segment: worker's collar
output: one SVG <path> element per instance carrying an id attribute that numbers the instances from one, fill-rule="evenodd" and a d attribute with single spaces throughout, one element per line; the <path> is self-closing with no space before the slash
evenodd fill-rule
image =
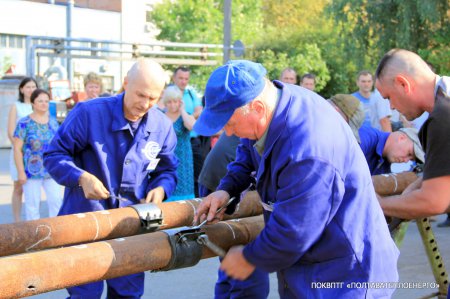
<path id="1" fill-rule="evenodd" d="M 129 122 L 124 116 L 123 105 L 124 107 L 124 93 L 118 95 L 114 98 L 115 102 L 113 105 L 112 111 L 113 115 L 112 114 L 113 119 L 112 124 L 112 131 L 131 130 Z M 147 121 L 149 117 L 148 114 L 152 115 L 154 113 L 162 113 L 153 108 L 151 108 L 143 117 L 141 121 L 140 127 L 144 126 L 144 131 L 147 133 L 154 132 L 158 132 L 162 130 L 159 123 L 155 121 Z"/>
<path id="2" fill-rule="evenodd" d="M 272 123 L 273 117 L 272 118 L 272 119 L 269 124 L 268 124 L 264 133 L 261 137 L 254 145 L 254 147 L 259 154 L 261 157 L 263 153 L 265 148 L 265 144 L 267 137 L 270 125 Z M 279 89 L 277 89 L 277 97 L 276 102 L 274 107 L 277 107 L 280 99 L 281 94 L 281 90 Z"/>

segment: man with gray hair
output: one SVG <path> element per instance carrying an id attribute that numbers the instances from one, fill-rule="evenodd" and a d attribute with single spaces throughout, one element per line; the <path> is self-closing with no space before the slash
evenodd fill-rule
<path id="1" fill-rule="evenodd" d="M 384 55 L 379 64 L 376 73 L 376 85 L 382 96 L 390 100 L 392 107 L 398 110 L 409 120 L 413 120 L 427 111 L 430 115 L 423 125 L 419 133 L 419 137 L 426 156 L 423 173 L 423 179 L 419 179 L 409 188 L 407 193 L 397 196 L 379 198 L 380 203 L 386 215 L 407 219 L 412 219 L 445 213 L 450 205 L 450 161 L 448 157 L 450 150 L 450 140 L 447 135 L 450 130 L 450 77 L 436 75 L 421 57 L 414 53 L 403 49 L 393 49 Z"/>
<path id="2" fill-rule="evenodd" d="M 280 298 L 389 298 L 395 290 L 370 288 L 369 284 L 373 282 L 394 282 L 398 280 L 397 265 L 398 251 L 390 236 L 386 225 L 379 225 L 385 221 L 377 200 L 365 159 L 348 125 L 323 98 L 298 86 L 265 79 L 266 69 L 260 64 L 244 60 L 237 60 L 220 67 L 211 74 L 205 89 L 206 107 L 193 128 L 203 135 L 212 135 L 223 128 L 227 135 L 233 134 L 242 138 L 236 154 L 236 160 L 229 165 L 227 174 L 221 181 L 216 191 L 204 198 L 197 211 L 195 221 L 206 219 L 211 222 L 222 218 L 224 212 L 216 213 L 217 209 L 227 203 L 232 196 L 237 197 L 250 184 L 252 171 L 256 171 L 256 189 L 261 198 L 264 209 L 265 226 L 255 240 L 244 246 L 237 246 L 230 249 L 221 264 L 221 269 L 233 278 L 244 280 L 257 268 L 269 272 L 277 272 Z M 329 288 L 321 287 L 331 282 L 337 282 Z"/>
<path id="3" fill-rule="evenodd" d="M 284 83 L 295 84 L 297 83 L 297 75 L 294 69 L 293 69 L 289 67 L 284 69 L 283 69 L 280 75 L 280 79 L 279 80 Z"/>
<path id="4" fill-rule="evenodd" d="M 64 215 L 124 207 L 143 202 L 159 203 L 171 195 L 177 183 L 176 174 L 177 160 L 174 154 L 177 140 L 171 121 L 159 111 L 151 108 L 159 99 L 165 84 L 164 71 L 160 65 L 154 61 L 141 59 L 133 65 L 124 80 L 125 92 L 111 97 L 99 98 L 90 101 L 78 103 L 62 124 L 44 156 L 44 165 L 53 178 L 60 184 L 66 186 L 63 204 L 58 215 Z M 144 272 L 107 280 L 108 298 L 140 298 L 144 291 Z M 71 298 L 101 298 L 103 290 L 103 281 L 67 288 Z"/>

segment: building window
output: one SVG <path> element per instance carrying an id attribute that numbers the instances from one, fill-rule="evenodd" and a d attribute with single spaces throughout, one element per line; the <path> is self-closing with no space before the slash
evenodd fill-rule
<path id="1" fill-rule="evenodd" d="M 0 46 L 4 48 L 16 48 L 23 49 L 25 44 L 25 36 L 20 35 L 0 34 Z"/>
<path id="2" fill-rule="evenodd" d="M 3 34 L 1 34 L 0 37 L 0 46 L 4 48 L 8 47 L 7 46 L 7 36 Z"/>

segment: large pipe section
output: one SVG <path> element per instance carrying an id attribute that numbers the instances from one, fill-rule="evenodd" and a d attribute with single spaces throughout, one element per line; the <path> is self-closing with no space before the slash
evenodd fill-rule
<path id="1" fill-rule="evenodd" d="M 0 298 L 19 298 L 77 285 L 150 270 L 157 270 L 167 267 L 174 257 L 172 248 L 167 234 L 162 231 L 152 233 L 62 248 L 46 250 L 0 258 Z M 259 234 L 264 225 L 263 216 L 227 221 L 205 226 L 201 229 L 213 243 L 226 250 L 233 246 L 250 242 Z M 202 259 L 211 257 L 216 255 L 206 247 L 200 247 L 197 253 Z"/>
<path id="2" fill-rule="evenodd" d="M 17 223 L 0 225 L 0 256 L 3 256 L 57 247 L 91 242 L 135 235 L 147 231 L 141 227 L 141 220 L 136 210 L 130 206 L 124 208 L 61 216 Z M 196 209 L 200 203 L 200 199 L 162 203 L 156 205 L 162 215 L 162 225 L 157 229 L 165 229 L 191 225 Z M 259 202 L 259 197 L 256 192 L 247 192 L 233 215 L 225 219 L 240 218 L 258 215 L 262 213 L 262 208 Z"/>
<path id="3" fill-rule="evenodd" d="M 132 207 L 124 208 L 47 218 L 31 221 L 0 225 L 0 256 L 4 256 L 43 249 L 110 239 L 135 235 L 142 232 L 140 217 Z M 199 203 L 199 199 L 158 204 L 157 206 L 162 212 L 163 224 L 161 229 L 173 228 L 192 224 L 194 214 Z M 372 176 L 372 180 L 377 193 L 382 196 L 392 195 L 400 193 L 418 177 L 414 172 L 403 172 L 405 173 Z M 262 209 L 259 203 L 259 195 L 253 191 L 247 193 L 235 213 L 229 218 L 240 218 L 262 214 Z"/>
<path id="4" fill-rule="evenodd" d="M 372 180 L 376 193 L 382 196 L 388 196 L 400 194 L 412 183 L 418 178 L 417 174 L 413 172 L 403 172 L 401 173 L 394 173 L 379 175 L 372 176 Z"/>
<path id="5" fill-rule="evenodd" d="M 132 207 L 124 208 L 47 218 L 31 221 L 0 225 L 0 256 L 4 256 L 49 248 L 90 242 L 134 235 L 142 232 L 140 217 Z M 199 199 L 158 204 L 157 207 L 161 210 L 163 221 L 162 229 L 184 226 L 192 224 L 194 214 L 199 203 Z M 407 186 L 417 179 L 417 174 L 410 172 L 373 176 L 372 180 L 377 193 L 382 196 L 392 195 L 401 193 Z M 229 219 L 247 217 L 261 214 L 262 210 L 259 201 L 259 197 L 255 191 L 248 192 L 235 213 Z"/>

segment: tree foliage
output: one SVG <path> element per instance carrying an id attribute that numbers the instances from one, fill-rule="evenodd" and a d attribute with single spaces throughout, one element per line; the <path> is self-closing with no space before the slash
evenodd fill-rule
<path id="1" fill-rule="evenodd" d="M 334 18 L 341 36 L 341 40 L 345 45 L 345 51 L 347 55 L 351 54 L 355 59 L 359 68 L 373 68 L 382 55 L 390 49 L 395 48 L 404 48 L 418 53 L 435 65 L 438 71 L 443 70 L 449 70 L 450 51 L 449 44 L 450 40 L 449 5 L 448 0 L 391 0 L 387 1 L 349 0 L 335 0 L 330 3 L 328 11 Z"/>
<path id="2" fill-rule="evenodd" d="M 449 19 L 450 13 L 448 0 L 318 0 L 314 1 L 298 0 L 232 0 L 232 40 L 241 39 L 246 46 L 245 58 L 260 62 L 265 66 L 271 79 L 277 79 L 282 69 L 286 67 L 293 67 L 299 75 L 308 72 L 314 73 L 317 77 L 317 89 L 325 98 L 337 93 L 350 93 L 356 89 L 355 76 L 362 69 L 374 70 L 381 56 L 391 48 L 399 47 L 415 51 L 436 67 L 437 72 L 445 74 L 450 72 L 450 28 Z M 164 0 L 155 6 L 150 17 L 160 31 L 157 39 L 177 42 L 204 43 L 223 44 L 223 1 L 215 0 Z M 213 67 L 193 67 L 192 81 L 202 90 Z"/>
<path id="3" fill-rule="evenodd" d="M 156 39 L 163 40 L 174 42 L 203 43 L 206 44 L 223 44 L 223 1 L 207 0 L 178 0 L 176 1 L 166 0 L 154 6 L 153 11 L 149 13 L 149 17 L 160 31 Z M 247 45 L 252 45 L 261 34 L 262 30 L 260 1 L 250 0 L 235 0 L 232 4 L 232 27 L 233 40 L 240 39 Z M 202 89 L 206 83 L 207 78 L 214 68 L 202 66 L 203 67 L 193 66 L 192 70 L 191 83 Z M 220 59 L 219 63 L 223 63 Z"/>
<path id="4" fill-rule="evenodd" d="M 0 69 L 1 71 L 0 75 L 1 75 L 5 74 L 7 70 L 11 67 L 12 63 L 12 57 L 7 55 L 3 57 L 2 61 L 0 61 Z"/>
<path id="5" fill-rule="evenodd" d="M 316 75 L 316 90 L 326 97 L 337 91 L 343 92 L 342 88 L 347 86 L 341 84 L 335 85 L 336 79 L 331 70 L 340 68 L 336 64 L 339 60 L 332 46 L 335 37 L 333 33 L 333 23 L 322 14 L 329 0 L 308 1 L 302 0 L 295 1 L 281 0 L 277 1 L 271 0 L 264 0 L 263 8 L 265 36 L 255 43 L 251 58 L 261 62 L 265 65 L 273 79 L 278 78 L 282 69 L 286 67 L 294 68 L 300 77 L 306 73 L 312 73 Z M 268 54 L 274 52 L 272 57 Z"/>
<path id="6" fill-rule="evenodd" d="M 268 77 L 273 80 L 279 78 L 282 70 L 287 67 L 293 68 L 300 76 L 306 73 L 313 73 L 317 76 L 316 81 L 316 90 L 322 90 L 330 78 L 329 70 L 323 58 L 320 50 L 316 44 L 304 44 L 298 52 L 291 55 L 286 52 L 276 52 L 269 48 L 264 49 L 260 48 L 256 51 L 253 52 L 254 56 L 252 60 L 262 63 L 268 72 Z"/>

